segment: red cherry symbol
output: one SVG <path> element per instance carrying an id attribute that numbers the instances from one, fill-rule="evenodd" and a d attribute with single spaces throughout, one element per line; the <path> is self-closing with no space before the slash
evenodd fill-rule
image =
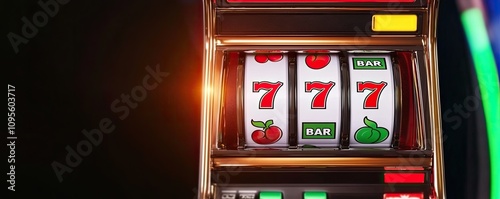
<path id="1" fill-rule="evenodd" d="M 268 54 L 267 57 L 268 57 L 270 61 L 275 62 L 281 61 L 283 59 L 283 55 L 282 54 L 274 53 L 272 54 Z"/>
<path id="2" fill-rule="evenodd" d="M 272 141 L 272 143 L 274 143 L 279 140 L 280 140 L 283 134 L 282 131 L 279 127 L 275 126 L 270 126 L 265 132 L 265 134 L 268 140 Z"/>
<path id="3" fill-rule="evenodd" d="M 252 134 L 252 139 L 255 143 L 260 144 L 269 144 L 271 143 L 270 140 L 266 138 L 265 133 L 264 131 L 260 130 L 255 130 Z"/>
<path id="4" fill-rule="evenodd" d="M 321 69 L 328 65 L 330 62 L 331 58 L 329 54 L 310 54 L 306 56 L 305 60 L 306 64 L 309 68 L 314 69 L 316 70 Z"/>
<path id="5" fill-rule="evenodd" d="M 264 130 L 256 130 L 252 132 L 251 136 L 253 141 L 258 144 L 263 144 L 263 145 L 267 144 L 271 144 L 275 143 L 280 140 L 283 134 L 282 130 L 278 127 L 276 126 L 272 126 L 273 122 L 273 120 L 269 120 L 264 123 L 264 122 L 260 121 L 256 121 L 252 120 L 252 125 L 256 127 L 262 128 Z"/>
<path id="6" fill-rule="evenodd" d="M 270 54 L 256 54 L 255 57 L 256 62 L 261 63 L 266 63 L 268 60 L 273 62 L 277 62 L 282 60 L 283 59 L 283 55 L 279 53 L 272 53 Z"/>
<path id="7" fill-rule="evenodd" d="M 267 55 L 263 54 L 259 54 L 255 55 L 255 58 L 256 62 L 261 63 L 265 63 L 269 60 L 268 59 Z"/>
<path id="8" fill-rule="evenodd" d="M 258 144 L 264 144 L 260 142 L 263 140 L 265 140 L 265 132 L 261 130 L 254 130 L 256 131 L 252 132 L 251 136 L 253 141 L 257 143 Z"/>

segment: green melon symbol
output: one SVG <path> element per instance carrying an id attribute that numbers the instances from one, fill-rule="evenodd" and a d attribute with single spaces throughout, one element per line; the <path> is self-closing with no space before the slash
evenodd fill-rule
<path id="1" fill-rule="evenodd" d="M 365 127 L 362 127 L 357 130 L 354 137 L 356 141 L 362 144 L 375 144 L 380 143 L 386 140 L 389 136 L 389 132 L 386 128 L 382 127 L 378 127 L 377 123 L 375 121 L 369 120 L 365 115 L 364 121 Z"/>

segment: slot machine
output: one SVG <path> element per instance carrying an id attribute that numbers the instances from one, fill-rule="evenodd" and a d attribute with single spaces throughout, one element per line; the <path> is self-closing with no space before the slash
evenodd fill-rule
<path id="1" fill-rule="evenodd" d="M 203 80 L 204 92 L 202 106 L 199 188 L 199 199 L 398 199 L 445 199 L 445 194 L 436 44 L 437 0 L 204 0 L 204 25 L 205 35 Z"/>

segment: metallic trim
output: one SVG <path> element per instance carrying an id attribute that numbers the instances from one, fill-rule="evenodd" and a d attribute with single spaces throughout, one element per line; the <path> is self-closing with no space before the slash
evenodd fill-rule
<path id="1" fill-rule="evenodd" d="M 217 143 L 221 134 L 221 125 L 217 125 L 221 123 L 222 119 L 220 116 L 222 112 L 222 107 L 220 106 L 222 103 L 224 98 L 222 91 L 223 87 L 219 85 L 223 85 L 223 71 L 222 67 L 224 62 L 224 53 L 221 51 L 215 51 L 214 62 L 214 66 L 211 67 L 212 73 L 212 83 L 209 91 L 212 98 L 212 113 L 210 116 L 212 121 L 211 128 L 214 133 L 210 133 L 211 147 L 213 148 L 218 147 Z"/>
<path id="2" fill-rule="evenodd" d="M 297 45 L 306 45 L 311 46 L 315 45 L 324 46 L 338 45 L 339 46 L 387 46 L 387 45 L 394 46 L 422 46 L 425 38 L 423 37 L 400 37 L 396 36 L 386 37 L 319 37 L 250 37 L 242 36 L 238 37 L 218 36 L 216 39 L 216 46 L 265 46 L 280 45 L 284 46 Z"/>
<path id="3" fill-rule="evenodd" d="M 417 136 L 417 140 L 418 148 L 422 150 L 428 150 L 432 149 L 428 145 L 426 140 L 426 131 L 429 135 L 431 133 L 425 130 L 425 114 L 423 110 L 424 108 L 423 102 L 423 98 L 421 82 L 422 82 L 421 77 L 419 60 L 423 61 L 425 60 L 420 51 L 418 51 L 412 54 L 412 71 L 414 75 L 413 79 L 415 95 L 415 105 L 417 117 L 416 118 Z M 425 69 L 425 65 L 423 62 L 424 67 Z"/>
<path id="4" fill-rule="evenodd" d="M 319 2 L 311 3 L 301 2 L 297 3 L 289 2 L 274 2 L 268 3 L 260 2 L 262 3 L 257 2 L 249 3 L 230 3 L 224 0 L 211 0 L 216 3 L 218 8 L 245 7 L 307 7 L 316 7 L 314 8 L 321 7 L 344 7 L 348 8 L 357 7 L 373 7 L 396 8 L 426 8 L 428 4 L 427 0 L 416 0 L 413 2 L 403 2 L 399 3 L 391 2 L 367 2 L 363 3 L 349 2 Z"/>
<path id="5" fill-rule="evenodd" d="M 417 7 L 411 8 L 412 7 L 400 8 L 395 9 L 390 7 L 229 7 L 227 8 L 217 8 L 217 12 L 222 12 L 220 13 L 229 12 L 255 12 L 260 13 L 279 12 L 288 13 L 292 12 L 296 13 L 305 12 L 331 12 L 354 11 L 379 12 L 389 13 L 390 12 L 400 13 L 409 12 L 423 12 L 427 11 L 427 8 L 421 8 Z"/>
<path id="6" fill-rule="evenodd" d="M 217 132 L 216 148 L 223 149 L 227 149 L 227 147 L 225 143 L 223 143 L 227 140 L 224 138 L 224 134 L 223 132 L 228 132 L 225 130 L 226 128 L 226 118 L 226 108 L 225 104 L 227 99 L 224 95 L 226 92 L 226 88 L 224 85 L 226 84 L 226 80 L 228 75 L 228 71 L 226 67 L 222 67 L 221 84 L 222 86 L 220 94 L 221 98 L 220 112 L 220 116 L 218 117 L 219 121 L 218 123 L 220 128 L 225 129 L 222 131 L 222 130 Z M 223 58 L 223 62 L 224 66 L 228 65 L 229 61 L 229 57 L 227 52 L 224 52 Z"/>
<path id="7" fill-rule="evenodd" d="M 434 132 L 432 145 L 434 150 L 433 166 L 434 186 L 437 199 L 445 199 L 446 197 L 445 191 L 444 168 L 444 164 L 442 142 L 441 109 L 440 105 L 439 84 L 439 79 L 437 63 L 437 52 L 436 29 L 437 25 L 438 3 L 439 0 L 430 0 L 429 5 L 429 9 L 428 30 L 428 37 L 426 42 L 427 56 L 427 69 L 429 92 L 430 115 L 431 119 L 430 126 Z"/>
<path id="8" fill-rule="evenodd" d="M 321 45 L 317 46 L 301 45 L 288 45 L 284 44 L 282 45 L 268 45 L 270 46 L 264 45 L 238 45 L 218 46 L 216 49 L 226 51 L 239 51 L 252 49 L 255 50 L 260 50 L 265 48 L 267 50 L 285 50 L 294 51 L 298 53 L 300 48 L 300 51 L 309 50 L 328 50 L 335 49 L 340 52 L 341 51 L 348 51 L 356 49 L 363 49 L 364 52 L 370 51 L 374 51 L 382 49 L 390 49 L 393 51 L 422 51 L 424 48 L 423 44 L 415 46 L 401 46 L 381 45 L 379 46 L 375 45 L 371 46 L 341 45 Z"/>
<path id="9" fill-rule="evenodd" d="M 402 116 L 402 86 L 401 71 L 400 64 L 396 61 L 397 55 L 394 53 L 390 53 L 390 57 L 391 61 L 393 67 L 392 74 L 394 85 L 394 122 L 393 135 L 391 144 L 392 148 L 397 149 L 399 148 L 400 142 L 400 136 L 402 132 L 401 126 Z"/>
<path id="10" fill-rule="evenodd" d="M 350 145 L 351 108 L 351 100 L 350 91 L 351 87 L 350 82 L 350 68 L 348 57 L 348 53 L 344 52 L 339 54 L 339 62 L 341 65 L 340 69 L 341 77 L 341 102 L 344 106 L 341 107 L 341 117 L 343 121 L 340 124 L 341 133 L 340 131 L 340 144 L 339 148 L 344 149 L 349 149 Z"/>
<path id="11" fill-rule="evenodd" d="M 203 57 L 203 91 L 201 115 L 200 149 L 200 154 L 198 192 L 198 198 L 203 199 L 209 198 L 211 196 L 210 189 L 210 180 L 211 176 L 210 169 L 210 150 L 212 141 L 211 138 L 212 127 L 213 123 L 211 119 L 212 111 L 212 97 L 210 92 L 212 84 L 213 70 L 214 61 L 213 59 L 215 51 L 215 39 L 213 38 L 214 32 L 215 14 L 211 1 L 205 1 L 203 6 L 205 14 L 204 15 L 204 25 L 205 29 L 204 38 L 205 47 Z"/>
<path id="12" fill-rule="evenodd" d="M 212 190 L 213 199 L 218 199 L 222 198 L 222 192 L 220 188 L 220 186 L 218 186 L 218 185 L 214 183 L 215 184 L 210 185 L 213 187 Z M 236 192 L 235 190 L 234 192 Z"/>
<path id="13" fill-rule="evenodd" d="M 298 129 L 297 106 L 298 102 L 297 81 L 297 77 L 298 65 L 297 60 L 298 54 L 293 52 L 287 52 L 288 60 L 288 92 L 290 97 L 288 102 L 289 104 L 288 108 L 289 136 L 288 143 L 289 141 L 289 149 L 298 149 L 298 134 L 299 136 Z"/>
<path id="14" fill-rule="evenodd" d="M 237 110 L 237 127 L 238 141 L 237 146 L 238 144 L 238 149 L 244 149 L 246 146 L 245 128 L 244 125 L 244 82 L 245 77 L 244 75 L 246 58 L 246 54 L 242 52 L 240 52 L 239 57 L 237 68 L 237 81 L 236 79 L 237 89 L 236 93 L 237 95 L 237 106 L 236 104 Z"/>
<path id="15" fill-rule="evenodd" d="M 354 148 L 343 150 L 339 150 L 335 148 L 330 148 L 318 150 L 314 149 L 310 150 L 290 150 L 286 149 L 280 150 L 212 150 L 212 158 L 237 157 L 247 157 L 251 158 L 256 157 L 328 157 L 335 158 L 342 157 L 346 158 L 351 157 L 384 157 L 399 158 L 403 159 L 409 157 L 432 157 L 433 151 L 427 150 L 426 151 L 420 150 L 395 150 L 388 148 L 379 148 L 375 149 L 361 148 Z"/>
<path id="16" fill-rule="evenodd" d="M 241 157 L 233 157 L 229 158 L 213 158 L 213 167 L 232 167 L 236 166 L 243 167 L 343 167 L 347 166 L 358 167 L 373 167 L 396 166 L 417 166 L 430 167 L 432 164 L 432 158 L 377 158 L 355 157 L 309 157 L 305 158 L 297 157 L 255 157 L 251 158 Z"/>

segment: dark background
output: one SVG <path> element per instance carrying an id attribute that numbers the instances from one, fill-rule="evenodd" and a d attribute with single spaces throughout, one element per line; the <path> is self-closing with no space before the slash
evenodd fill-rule
<path id="1" fill-rule="evenodd" d="M 103 0 L 72 1 L 60 6 L 56 16 L 48 18 L 48 23 L 38 29 L 38 33 L 25 44 L 19 44 L 19 52 L 15 53 L 6 35 L 11 32 L 21 35 L 23 23 L 21 17 L 27 17 L 31 21 L 34 14 L 42 10 L 36 1 L 1 1 L 2 16 L 1 63 L 7 83 L 16 86 L 16 130 L 18 139 L 16 143 L 16 192 L 8 192 L 10 198 L 195 198 L 198 176 L 199 127 L 201 101 L 202 17 L 201 0 L 122 1 L 112 0 Z M 479 164 L 482 142 L 479 135 L 485 134 L 481 128 L 481 110 L 474 110 L 457 125 L 457 121 L 443 120 L 448 199 L 473 198 L 480 192 L 479 171 L 487 169 Z M 471 96 L 477 89 L 455 1 L 441 1 L 438 30 L 442 112 L 453 110 L 454 104 L 463 104 L 467 96 Z M 63 175 L 63 181 L 59 182 L 51 166 L 54 161 L 65 164 L 66 145 L 75 149 L 79 141 L 86 140 L 81 130 L 91 130 L 99 127 L 99 120 L 107 117 L 111 119 L 116 128 L 112 133 L 104 135 L 102 143 L 92 148 L 92 152 L 71 172 Z M 135 86 L 141 85 L 143 77 L 147 74 L 145 66 L 157 66 L 170 74 L 138 104 L 122 122 L 109 106 L 123 93 L 129 94 Z M 6 174 L 8 166 L 2 166 Z"/>

